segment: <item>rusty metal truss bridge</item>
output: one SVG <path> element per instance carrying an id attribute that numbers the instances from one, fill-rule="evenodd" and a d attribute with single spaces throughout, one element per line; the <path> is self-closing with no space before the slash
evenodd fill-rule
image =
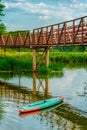
<path id="1" fill-rule="evenodd" d="M 7 33 L 3 35 L 0 35 L 0 47 L 9 47 L 14 48 L 18 47 L 18 48 L 22 47 L 35 48 L 45 48 L 55 46 L 72 46 L 81 45 L 79 46 L 87 45 L 87 16 L 84 16 L 79 18 L 67 21 L 56 24 L 51 25 L 38 28 L 34 29 L 33 28 L 33 32 L 27 31 L 23 31 L 22 34 L 20 32 L 16 33 Z"/>

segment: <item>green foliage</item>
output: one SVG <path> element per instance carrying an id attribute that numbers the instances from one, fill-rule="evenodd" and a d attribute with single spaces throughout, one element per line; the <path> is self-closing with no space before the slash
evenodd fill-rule
<path id="1" fill-rule="evenodd" d="M 1 16 L 5 15 L 2 13 L 4 8 L 6 7 L 2 4 L 1 5 L 1 0 L 0 1 L 0 16 Z"/>
<path id="2" fill-rule="evenodd" d="M 12 35 L 16 34 L 16 36 L 19 32 L 21 36 L 22 35 L 27 35 L 29 31 L 18 30 L 16 31 L 10 31 L 9 33 Z"/>
<path id="3" fill-rule="evenodd" d="M 87 53 L 77 52 L 79 53 L 75 52 L 74 53 L 72 52 L 67 52 L 69 53 L 65 52 L 51 52 L 50 55 L 50 60 L 55 63 L 55 62 L 59 63 L 63 62 L 61 63 L 74 63 L 72 62 L 76 63 L 85 62 L 86 64 L 87 60 Z"/>
<path id="4" fill-rule="evenodd" d="M 51 62 L 49 66 L 50 69 L 51 67 L 51 70 L 56 71 L 62 71 L 63 69 L 63 65 L 61 64 L 59 64 L 55 62 Z"/>
<path id="5" fill-rule="evenodd" d="M 17 63 L 15 59 L 11 57 L 6 57 L 0 56 L 0 70 L 5 70 L 3 71 L 10 70 L 14 70 L 17 65 Z M 15 65 L 15 66 L 14 67 L 14 65 Z"/>
<path id="6" fill-rule="evenodd" d="M 6 32 L 6 28 L 3 23 L 0 23 L 0 35 L 4 34 Z"/>
<path id="7" fill-rule="evenodd" d="M 0 1 L 0 35 L 4 34 L 6 32 L 6 28 L 4 24 L 2 23 L 1 22 L 1 17 L 5 15 L 2 13 L 4 8 L 6 7 L 2 4 L 1 5 L 1 0 Z"/>
<path id="8" fill-rule="evenodd" d="M 84 46 L 63 46 L 59 47 L 61 46 L 57 46 L 52 48 L 54 49 L 51 51 L 64 52 L 84 52 L 86 47 Z"/>
<path id="9" fill-rule="evenodd" d="M 72 53 L 68 52 L 50 52 L 50 63 L 49 67 L 44 66 L 46 65 L 41 65 L 37 67 L 38 72 L 41 73 L 47 74 L 48 73 L 54 71 L 58 72 L 62 72 L 64 66 L 65 67 L 67 65 L 71 65 L 73 67 L 77 65 L 75 64 L 81 64 L 79 65 L 86 64 L 87 64 L 87 55 L 86 51 L 85 53 L 80 52 L 78 53 L 74 52 L 76 53 L 70 52 Z M 31 52 L 27 52 L 13 53 L 15 52 L 11 53 L 13 52 L 8 53 L 10 52 L 6 53 L 7 54 L 5 58 L 1 53 L 0 56 L 0 71 L 16 71 L 14 72 L 21 71 L 19 72 L 24 71 L 32 71 L 32 54 Z"/>
<path id="10" fill-rule="evenodd" d="M 0 70 L 7 71 L 27 71 L 25 70 L 29 71 L 27 70 L 32 70 L 32 61 L 30 61 L 30 58 L 28 56 L 24 58 L 24 55 L 22 58 L 22 55 L 20 59 L 17 55 L 15 56 L 8 56 L 4 57 L 3 55 L 0 55 Z"/>
<path id="11" fill-rule="evenodd" d="M 48 67 L 46 67 L 42 66 L 44 67 L 39 67 L 38 70 L 39 73 L 46 73 L 44 74 L 51 72 L 51 69 Z"/>

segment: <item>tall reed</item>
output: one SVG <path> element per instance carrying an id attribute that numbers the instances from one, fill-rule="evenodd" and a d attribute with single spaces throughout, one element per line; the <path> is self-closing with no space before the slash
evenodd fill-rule
<path id="1" fill-rule="evenodd" d="M 87 64 L 87 54 L 86 52 L 82 53 L 84 52 L 50 52 L 50 57 L 49 55 L 50 61 L 49 67 L 46 67 L 45 64 L 42 64 L 38 67 L 37 68 L 39 72 L 45 72 L 58 71 L 62 71 L 63 67 L 65 67 L 65 64 L 75 65 L 76 64 Z M 5 57 L 2 52 L 0 55 L 0 71 L 32 71 L 32 52 L 6 52 L 6 56 Z M 39 64 L 39 61 L 37 61 L 37 64 Z"/>

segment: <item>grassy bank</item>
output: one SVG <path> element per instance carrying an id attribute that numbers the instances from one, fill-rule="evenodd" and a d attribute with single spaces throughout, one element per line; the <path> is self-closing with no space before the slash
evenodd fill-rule
<path id="1" fill-rule="evenodd" d="M 57 62 L 70 63 L 84 63 L 82 62 L 86 63 L 87 61 L 87 52 L 51 52 L 50 55 L 50 60 L 53 62 Z"/>
<path id="2" fill-rule="evenodd" d="M 32 53 L 31 52 L 25 53 L 21 52 L 23 53 L 20 52 L 20 54 L 16 52 L 15 53 L 9 52 L 11 53 L 7 52 L 6 51 L 6 56 L 5 56 L 2 54 L 0 54 L 0 71 L 28 71 L 32 70 Z"/>
<path id="3" fill-rule="evenodd" d="M 84 52 L 77 52 L 79 53 L 73 52 L 50 52 L 50 64 L 48 68 L 45 67 L 45 62 L 43 65 L 43 63 L 37 68 L 39 72 L 45 72 L 58 71 L 62 71 L 62 69 L 68 65 L 68 66 L 71 65 L 72 67 L 76 67 L 74 66 L 78 65 L 82 66 L 83 64 L 86 65 L 87 63 L 87 54 L 86 52 L 82 53 Z M 5 57 L 3 52 L 1 52 L 0 55 L 0 71 L 16 71 L 14 72 L 21 71 L 32 71 L 32 52 L 6 52 L 6 56 Z M 37 63 L 37 67 L 39 63 L 39 62 L 38 60 Z"/>

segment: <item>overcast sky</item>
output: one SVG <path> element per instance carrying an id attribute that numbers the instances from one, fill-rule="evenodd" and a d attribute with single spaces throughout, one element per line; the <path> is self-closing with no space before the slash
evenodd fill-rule
<path id="1" fill-rule="evenodd" d="M 2 18 L 3 21 L 6 26 L 8 31 L 19 30 L 31 30 L 35 28 L 51 24 L 53 24 L 66 21 L 67 20 L 69 20 L 80 17 L 85 16 L 87 15 L 87 0 L 2 0 L 2 2 L 5 6 L 5 10 L 4 11 L 5 17 Z"/>

